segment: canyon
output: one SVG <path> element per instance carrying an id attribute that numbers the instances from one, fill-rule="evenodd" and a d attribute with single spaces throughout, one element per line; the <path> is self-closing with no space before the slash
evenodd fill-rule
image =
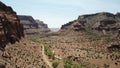
<path id="1" fill-rule="evenodd" d="M 47 24 L 46 25 L 43 21 L 36 19 L 35 19 L 30 15 L 17 15 L 17 14 L 10 6 L 6 6 L 4 3 L 0 2 L 0 68 L 119 68 L 120 64 L 120 13 L 112 14 L 114 13 L 105 12 L 101 12 L 93 14 L 80 15 L 76 20 L 74 20 L 62 25 L 60 29 L 51 29 L 54 31 L 51 31 Z"/>

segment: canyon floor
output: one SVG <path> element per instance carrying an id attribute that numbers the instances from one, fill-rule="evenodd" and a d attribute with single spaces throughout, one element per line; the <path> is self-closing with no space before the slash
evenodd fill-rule
<path id="1" fill-rule="evenodd" d="M 112 37 L 109 35 L 101 35 L 103 34 L 96 32 L 99 34 L 94 33 L 90 34 L 86 32 L 82 31 L 81 32 L 71 31 L 60 31 L 56 32 L 47 32 L 49 33 L 42 32 L 38 34 L 39 33 L 27 35 L 27 38 L 33 42 L 36 43 L 43 45 L 44 49 L 46 55 L 45 54 L 46 59 L 44 59 L 45 63 L 50 67 L 48 68 L 52 68 L 56 62 L 57 68 L 119 68 L 120 64 L 120 50 L 116 48 L 110 49 L 108 48 L 112 45 L 119 45 L 120 41 L 119 38 L 116 33 Z M 45 49 L 46 47 L 47 49 L 46 51 Z"/>
<path id="2" fill-rule="evenodd" d="M 110 47 L 113 45 L 119 46 L 120 42 L 120 38 L 116 32 L 108 35 L 103 35 L 103 34 L 98 32 L 94 33 L 90 33 L 83 31 L 71 31 L 73 30 L 67 31 L 50 32 L 40 31 L 35 29 L 31 30 L 31 33 L 27 33 L 23 39 L 18 42 L 14 44 L 7 44 L 7 45 L 5 49 L 6 50 L 0 51 L 0 68 L 40 68 L 119 68 L 120 64 L 120 49 L 115 47 Z M 110 36 L 113 35 L 115 36 Z M 28 32 L 30 32 L 29 30 Z"/>

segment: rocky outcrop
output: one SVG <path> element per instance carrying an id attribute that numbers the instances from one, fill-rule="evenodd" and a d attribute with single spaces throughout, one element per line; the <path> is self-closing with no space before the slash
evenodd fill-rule
<path id="1" fill-rule="evenodd" d="M 24 27 L 24 31 L 26 35 L 29 35 L 38 34 L 42 32 L 49 32 L 50 30 L 47 25 L 48 24 L 43 23 L 43 21 L 37 20 L 35 20 L 32 16 L 24 15 L 18 15 L 19 19 L 20 19 L 20 23 L 22 23 Z"/>
<path id="2" fill-rule="evenodd" d="M 71 29 L 79 31 L 80 30 L 90 29 L 101 30 L 116 30 L 120 29 L 120 13 L 114 14 L 106 12 L 102 12 L 100 13 L 92 14 L 79 16 L 78 19 L 77 19 L 66 24 L 62 25 L 61 29 L 64 30 Z"/>
<path id="3" fill-rule="evenodd" d="M 18 15 L 18 16 L 20 20 L 20 24 L 21 22 L 24 26 L 24 29 L 34 28 L 38 28 L 38 25 L 32 16 L 24 15 Z"/>
<path id="4" fill-rule="evenodd" d="M 35 20 L 38 25 L 38 28 L 44 29 L 48 29 L 48 25 L 44 23 L 44 22 L 37 19 L 38 20 Z"/>
<path id="5" fill-rule="evenodd" d="M 31 29 L 35 28 L 44 29 L 49 29 L 47 23 L 46 25 L 43 21 L 37 20 L 39 19 L 35 20 L 32 16 L 24 15 L 18 15 L 18 16 L 20 20 L 20 24 L 21 22 L 24 26 L 24 29 Z"/>
<path id="6" fill-rule="evenodd" d="M 15 43 L 16 41 L 20 41 L 18 40 L 22 38 L 20 37 L 24 37 L 23 26 L 24 25 L 20 24 L 20 21 L 17 16 L 15 11 L 13 11 L 13 9 L 9 6 L 7 6 L 1 2 L 0 3 L 0 45 L 1 43 L 0 47 L 4 47 L 7 42 Z"/>
<path id="7" fill-rule="evenodd" d="M 120 51 L 120 45 L 114 45 L 112 44 L 111 46 L 107 47 L 108 51 L 111 51 L 109 52 L 114 51 Z"/>

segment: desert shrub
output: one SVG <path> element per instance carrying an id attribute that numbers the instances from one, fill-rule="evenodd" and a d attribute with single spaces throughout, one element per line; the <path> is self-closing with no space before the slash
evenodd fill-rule
<path id="1" fill-rule="evenodd" d="M 109 68 L 109 64 L 104 64 L 104 68 Z"/>
<path id="2" fill-rule="evenodd" d="M 72 68 L 72 61 L 70 59 L 66 58 L 65 60 L 64 58 L 64 68 Z"/>
<path id="3" fill-rule="evenodd" d="M 37 39 L 33 38 L 31 38 L 29 39 L 33 42 L 37 42 Z"/>
<path id="4" fill-rule="evenodd" d="M 52 68 L 57 68 L 57 67 L 59 63 L 57 62 L 53 62 L 52 66 L 54 67 Z"/>
<path id="5" fill-rule="evenodd" d="M 94 29 L 92 29 L 93 25 L 94 24 L 87 23 L 85 25 L 85 36 L 89 41 L 93 41 L 100 40 L 102 35 L 103 35 L 101 32 Z"/>
<path id="6" fill-rule="evenodd" d="M 82 68 L 81 64 L 75 64 L 74 63 L 73 68 Z"/>
<path id="7" fill-rule="evenodd" d="M 85 23 L 85 28 L 86 32 L 91 33 L 92 32 L 92 28 L 93 24 L 91 23 Z"/>
<path id="8" fill-rule="evenodd" d="M 54 54 L 51 50 L 49 46 L 45 45 L 44 48 L 45 48 L 44 51 L 45 49 L 45 54 L 51 59 L 52 59 L 56 58 L 54 56 Z"/>
<path id="9" fill-rule="evenodd" d="M 90 33 L 86 32 L 85 38 L 88 39 L 89 42 L 94 41 L 100 40 L 102 38 L 100 36 L 94 33 Z"/>

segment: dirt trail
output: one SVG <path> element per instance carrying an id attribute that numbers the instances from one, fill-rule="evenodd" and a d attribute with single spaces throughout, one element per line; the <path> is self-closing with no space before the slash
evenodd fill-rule
<path id="1" fill-rule="evenodd" d="M 48 68 L 53 68 L 52 65 L 51 61 L 50 63 L 49 60 L 45 54 L 44 49 L 44 45 L 42 45 L 42 53 L 43 59 L 48 66 L 50 67 Z"/>

